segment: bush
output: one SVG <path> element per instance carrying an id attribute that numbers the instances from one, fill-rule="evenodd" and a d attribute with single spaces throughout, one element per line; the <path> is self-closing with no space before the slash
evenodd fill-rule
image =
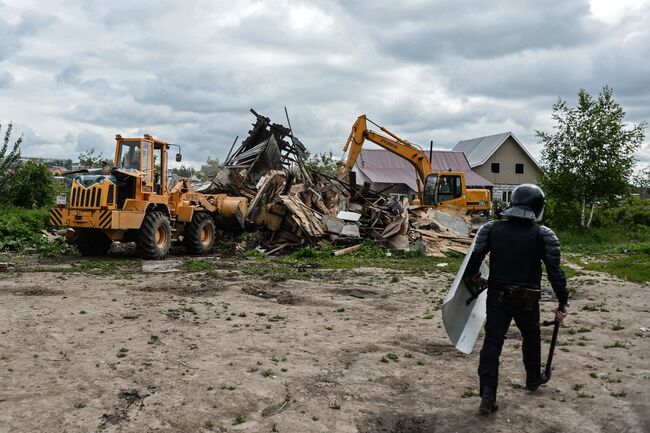
<path id="1" fill-rule="evenodd" d="M 46 229 L 48 225 L 49 213 L 49 209 L 39 209 L 31 210 L 15 208 L 3 209 L 0 215 L 0 250 L 19 251 L 29 248 L 34 248 L 40 253 L 45 256 L 53 256 L 72 253 L 73 250 L 66 244 L 63 238 L 53 242 L 48 240 L 41 234 L 41 230 Z"/>
<path id="2" fill-rule="evenodd" d="M 544 224 L 555 229 L 572 229 L 580 227 L 580 208 L 578 203 L 562 203 L 552 198 L 547 198 L 544 210 L 543 221 Z"/>
<path id="3" fill-rule="evenodd" d="M 618 206 L 601 208 L 595 215 L 594 220 L 594 225 L 602 227 L 619 226 L 629 228 L 634 228 L 638 226 L 650 226 L 650 200 L 636 197 L 632 197 Z"/>
<path id="4" fill-rule="evenodd" d="M 39 244 L 43 237 L 40 232 L 47 227 L 49 217 L 49 213 L 47 209 L 31 210 L 30 211 L 19 209 L 4 209 L 0 215 L 0 250 L 20 250 L 29 247 L 34 247 Z"/>
<path id="5" fill-rule="evenodd" d="M 55 193 L 52 176 L 49 172 L 44 164 L 31 161 L 20 165 L 15 168 L 12 176 L 7 179 L 0 194 L 5 205 L 26 208 L 38 208 L 53 204 L 54 194 Z"/>

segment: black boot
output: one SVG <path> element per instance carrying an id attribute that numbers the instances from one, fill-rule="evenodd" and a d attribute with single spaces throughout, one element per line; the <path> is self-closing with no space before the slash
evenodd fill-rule
<path id="1" fill-rule="evenodd" d="M 496 388 L 487 386 L 483 386 L 481 390 L 481 400 L 479 408 L 479 413 L 484 414 L 489 414 L 496 411 L 498 408 L 496 401 Z"/>
<path id="2" fill-rule="evenodd" d="M 529 391 L 535 391 L 543 384 L 547 383 L 550 378 L 546 374 L 543 368 L 539 373 L 535 374 L 536 373 L 527 373 L 526 386 Z"/>

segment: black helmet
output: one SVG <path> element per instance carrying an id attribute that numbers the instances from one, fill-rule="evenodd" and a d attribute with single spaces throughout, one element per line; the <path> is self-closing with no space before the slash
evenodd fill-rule
<path id="1" fill-rule="evenodd" d="M 503 212 L 503 215 L 510 217 L 533 220 L 541 220 L 543 214 L 545 197 L 544 192 L 538 186 L 531 184 L 523 184 L 516 187 L 513 191 L 510 206 L 507 210 Z"/>

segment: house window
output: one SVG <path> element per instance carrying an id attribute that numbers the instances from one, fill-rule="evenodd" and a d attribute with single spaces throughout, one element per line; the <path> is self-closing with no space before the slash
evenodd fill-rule
<path id="1" fill-rule="evenodd" d="M 515 173 L 518 174 L 523 174 L 524 172 L 524 164 L 522 163 L 516 163 L 515 166 Z"/>
<path id="2" fill-rule="evenodd" d="M 491 163 L 491 172 L 494 173 L 500 173 L 500 163 Z"/>
<path id="3" fill-rule="evenodd" d="M 512 191 L 503 191 L 502 194 L 502 201 L 506 203 L 509 203 L 511 200 L 512 195 Z"/>

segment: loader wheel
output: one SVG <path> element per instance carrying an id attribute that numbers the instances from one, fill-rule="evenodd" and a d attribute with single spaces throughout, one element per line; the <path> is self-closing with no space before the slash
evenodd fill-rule
<path id="1" fill-rule="evenodd" d="M 214 222 L 209 214 L 201 213 L 195 213 L 190 224 L 185 227 L 183 234 L 183 239 L 186 249 L 189 254 L 205 254 L 210 252 L 214 245 L 216 234 L 216 230 Z"/>
<path id="2" fill-rule="evenodd" d="M 150 259 L 164 259 L 167 255 L 170 249 L 172 235 L 171 226 L 168 217 L 160 211 L 153 211 L 146 214 L 141 227 L 138 232 L 136 241 L 139 253 L 144 257 Z"/>
<path id="3" fill-rule="evenodd" d="M 112 244 L 112 240 L 108 237 L 99 229 L 89 229 L 83 230 L 77 230 L 76 240 L 75 244 L 77 248 L 83 256 L 101 256 L 107 254 Z"/>

